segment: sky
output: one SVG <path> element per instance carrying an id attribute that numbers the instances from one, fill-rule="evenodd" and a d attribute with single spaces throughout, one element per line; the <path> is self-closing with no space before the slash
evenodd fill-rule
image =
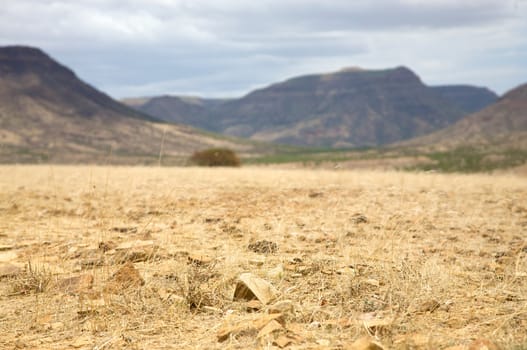
<path id="1" fill-rule="evenodd" d="M 116 98 L 172 94 L 208 97 L 239 97 L 254 89 L 301 75 L 336 71 L 345 67 L 357 66 L 367 69 L 378 69 L 405 66 L 413 70 L 427 85 L 466 84 L 488 87 L 500 94 L 527 81 L 527 0 L 201 0 L 57 0 L 0 0 L 0 45 L 25 45 L 39 47 L 60 62 L 74 70 L 80 78 Z"/>

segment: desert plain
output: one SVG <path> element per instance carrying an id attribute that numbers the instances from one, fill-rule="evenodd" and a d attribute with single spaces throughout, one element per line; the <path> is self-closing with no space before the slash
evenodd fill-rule
<path id="1" fill-rule="evenodd" d="M 276 169 L 263 167 L 221 168 L 108 167 L 100 166 L 0 165 L 0 347 L 12 349 L 203 349 L 359 349 L 358 339 L 370 339 L 369 349 L 467 349 L 476 340 L 504 349 L 527 349 L 527 176 L 512 173 L 467 175 L 336 169 L 332 170 Z M 254 277 L 268 293 L 266 297 L 234 297 L 241 275 Z"/>

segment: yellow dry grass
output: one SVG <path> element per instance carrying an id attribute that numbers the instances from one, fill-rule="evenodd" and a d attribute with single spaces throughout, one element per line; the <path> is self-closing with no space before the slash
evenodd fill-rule
<path id="1" fill-rule="evenodd" d="M 477 338 L 487 338 L 511 349 L 527 342 L 527 177 L 505 175 L 453 175 L 358 171 L 286 170 L 256 168 L 224 169 L 64 166 L 0 166 L 0 264 L 19 266 L 20 272 L 0 279 L 0 342 L 1 348 L 72 349 L 272 348 L 281 344 L 289 348 L 346 348 L 356 339 L 368 333 L 389 349 L 437 349 L 466 344 Z M 245 302 L 231 301 L 237 276 L 247 271 L 270 282 L 278 291 L 278 309 L 284 314 L 279 323 L 274 321 L 268 335 L 248 330 L 233 332 L 221 343 L 216 333 L 230 324 L 248 324 L 269 311 L 269 306 L 250 313 Z M 145 284 L 111 292 L 106 288 L 114 273 L 127 261 L 133 261 Z M 64 287 L 64 279 L 88 274 L 93 276 L 93 285 L 80 286 L 78 292 Z M 267 254 L 249 251 L 248 244 L 263 240 L 276 243 L 279 251 Z M 280 334 L 289 336 L 290 344 L 275 341 Z M 116 249 L 131 241 L 136 248 Z"/>

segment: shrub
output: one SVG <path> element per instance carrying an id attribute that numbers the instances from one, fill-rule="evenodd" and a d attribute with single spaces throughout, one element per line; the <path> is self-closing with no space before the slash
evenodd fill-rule
<path id="1" fill-rule="evenodd" d="M 192 163 L 201 166 L 230 166 L 235 167 L 240 166 L 240 161 L 238 157 L 235 152 L 229 149 L 223 148 L 214 148 L 196 152 L 191 156 L 190 161 Z"/>

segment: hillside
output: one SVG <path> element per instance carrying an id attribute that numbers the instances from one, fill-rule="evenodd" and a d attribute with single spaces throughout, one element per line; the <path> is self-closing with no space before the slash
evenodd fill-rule
<path id="1" fill-rule="evenodd" d="M 466 114 L 493 101 L 495 95 L 488 90 L 467 86 L 427 87 L 414 72 L 404 67 L 379 70 L 346 69 L 333 73 L 298 77 L 254 91 L 241 98 L 209 104 L 186 101 L 176 97 L 162 97 L 148 100 L 135 108 L 162 119 L 180 122 L 224 134 L 280 143 L 309 146 L 344 147 L 381 145 L 418 136 L 440 129 L 453 123 Z"/>
<path id="2" fill-rule="evenodd" d="M 498 95 L 487 88 L 471 86 L 469 85 L 449 85 L 445 86 L 437 86 L 431 87 L 444 98 L 448 100 L 466 113 L 469 114 L 477 112 L 490 105 L 498 100 Z"/>
<path id="3" fill-rule="evenodd" d="M 251 146 L 243 145 L 207 135 L 187 126 L 171 125 L 167 124 L 116 101 L 80 80 L 71 70 L 55 61 L 39 49 L 19 46 L 0 47 L 0 162 L 46 161 L 61 162 L 92 161 L 99 162 L 103 160 L 131 163 L 147 161 L 158 156 L 161 148 L 167 157 L 183 157 L 197 149 L 213 146 L 227 146 L 240 151 L 250 151 Z"/>
<path id="4" fill-rule="evenodd" d="M 503 95 L 497 102 L 478 112 L 470 115 L 462 119 L 453 125 L 447 128 L 423 137 L 404 143 L 403 145 L 432 147 L 439 148 L 450 148 L 464 145 L 480 146 L 489 145 L 498 146 L 502 148 L 507 147 L 527 149 L 527 84 L 524 84 Z"/>

